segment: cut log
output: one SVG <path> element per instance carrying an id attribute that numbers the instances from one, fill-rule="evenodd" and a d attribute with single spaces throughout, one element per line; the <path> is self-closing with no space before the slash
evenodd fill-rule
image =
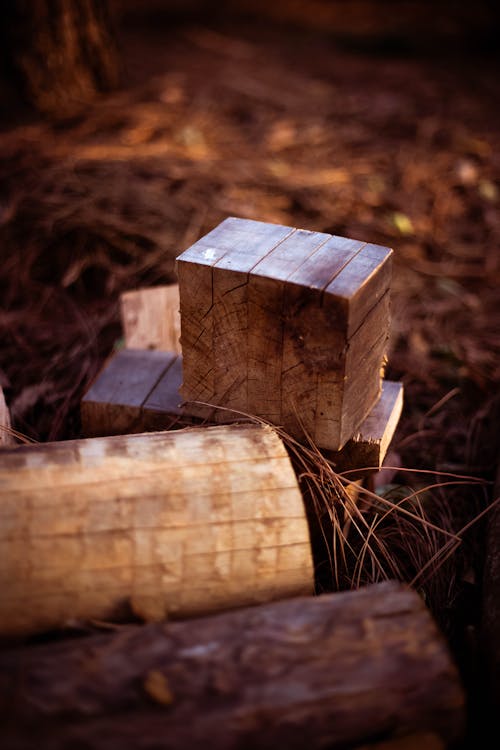
<path id="1" fill-rule="evenodd" d="M 340 450 L 361 424 L 380 396 L 380 371 L 389 332 L 389 289 L 392 251 L 383 247 L 324 234 L 230 217 L 177 258 L 181 313 L 181 338 L 184 360 L 184 379 L 181 393 L 191 413 L 218 421 L 228 420 L 224 409 L 206 409 L 197 401 L 252 414 L 284 427 L 292 435 L 300 439 L 307 433 L 321 449 Z"/>
<path id="2" fill-rule="evenodd" d="M 157 349 L 181 354 L 180 337 L 179 288 L 177 284 L 167 285 L 129 291 L 122 294 L 120 298 L 121 316 L 126 348 L 134 349 Z"/>
<path id="3" fill-rule="evenodd" d="M 0 448 L 4 448 L 15 445 L 15 440 L 12 433 L 11 426 L 10 413 L 6 403 L 2 388 L 0 386 Z"/>
<path id="4" fill-rule="evenodd" d="M 180 623 L 125 627 L 121 632 L 0 653 L 2 736 L 10 750 L 37 748 L 59 750 L 75 747 L 97 750 L 157 749 L 174 750 L 257 748 L 269 749 L 346 748 L 415 736 L 436 738 L 432 748 L 453 743 L 463 735 L 464 695 L 449 650 L 418 593 L 396 582 L 385 582 L 353 592 L 298 598 Z"/>
<path id="5" fill-rule="evenodd" d="M 144 619 L 161 619 L 168 616 L 184 617 L 313 591 L 314 581 L 309 530 L 301 493 L 284 445 L 271 428 L 246 425 L 228 426 L 23 446 L 3 451 L 0 467 L 0 633 L 6 635 L 36 632 L 61 627 L 70 620 L 102 619 L 117 620 L 128 618 L 131 610 Z"/>

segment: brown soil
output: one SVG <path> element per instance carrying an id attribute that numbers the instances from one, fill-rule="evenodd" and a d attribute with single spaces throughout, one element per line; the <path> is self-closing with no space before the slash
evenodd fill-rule
<path id="1" fill-rule="evenodd" d="M 497 451 L 500 315 L 498 292 L 500 277 L 500 147 L 499 76 L 493 60 L 459 50 L 423 55 L 348 47 L 316 32 L 239 22 L 211 25 L 135 26 L 122 32 L 122 56 L 126 66 L 123 89 L 72 121 L 50 124 L 11 107 L 0 144 L 0 237 L 1 241 L 0 382 L 10 405 L 15 429 L 41 441 L 79 437 L 79 403 L 86 387 L 121 336 L 117 301 L 121 291 L 173 280 L 175 256 L 228 215 L 233 215 L 328 232 L 391 246 L 395 249 L 392 334 L 387 377 L 403 380 L 407 400 L 390 459 L 402 467 L 492 478 Z M 472 686 L 478 674 L 476 633 L 479 617 L 483 525 L 478 522 L 436 579 L 432 606 Z M 461 485 L 428 493 L 429 502 L 442 503 L 456 531 L 485 507 L 488 492 Z M 392 484 L 422 483 L 420 475 L 402 471 L 389 477 Z"/>

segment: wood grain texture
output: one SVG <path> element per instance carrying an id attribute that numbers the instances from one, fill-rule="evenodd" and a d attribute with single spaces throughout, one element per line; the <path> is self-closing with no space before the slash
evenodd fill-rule
<path id="1" fill-rule="evenodd" d="M 389 291 L 392 250 L 354 240 L 273 224 L 230 218 L 178 257 L 184 366 L 183 397 L 191 414 L 221 421 L 229 419 L 224 407 L 268 419 L 302 440 L 307 433 L 323 449 L 340 450 L 372 408 L 380 393 L 380 370 L 389 328 Z M 197 400 L 217 406 L 211 413 L 196 406 Z"/>
<path id="2" fill-rule="evenodd" d="M 365 469 L 375 471 L 381 467 L 399 421 L 403 405 L 403 383 L 383 380 L 381 396 L 356 433 L 340 452 L 327 452 L 327 457 L 335 463 L 337 471 L 359 469 L 362 474 Z M 350 474 L 350 479 L 354 476 Z"/>
<path id="3" fill-rule="evenodd" d="M 254 268 L 248 279 L 248 315 L 251 322 L 248 331 L 247 379 L 248 399 L 248 411 L 252 414 L 256 414 L 276 424 L 285 424 L 282 406 L 282 394 L 287 391 L 283 379 L 284 361 L 286 302 L 286 282 L 290 273 L 304 262 L 304 258 L 315 253 L 328 239 L 330 235 L 302 230 L 296 230 L 262 259 Z"/>
<path id="4" fill-rule="evenodd" d="M 193 402 L 213 403 L 215 384 L 213 360 L 213 320 L 211 313 L 213 306 L 213 293 L 212 270 L 208 265 L 178 262 L 177 271 L 180 289 L 181 341 L 184 370 L 182 393 L 183 397 L 190 399 L 190 411 L 193 416 L 206 417 L 210 416 L 212 410 L 199 405 Z"/>
<path id="5" fill-rule="evenodd" d="M 172 352 L 165 352 L 157 350 L 122 349 L 109 359 L 98 376 L 84 395 L 81 404 L 82 434 L 86 437 L 142 432 L 153 427 L 148 421 L 148 403 L 151 398 L 157 412 L 163 409 L 161 396 L 165 389 L 162 384 L 168 371 L 175 363 L 179 356 Z M 165 421 L 165 426 L 175 423 L 181 413 L 179 406 L 179 396 L 174 403 L 168 391 L 170 422 Z M 167 379 L 168 389 L 172 380 Z M 179 372 L 178 365 L 173 371 Z"/>
<path id="6" fill-rule="evenodd" d="M 95 750 L 157 750 L 261 748 L 265 750 L 370 747 L 372 742 L 383 743 L 380 747 L 414 750 L 416 744 L 404 744 L 404 738 L 433 738 L 431 749 L 451 746 L 463 736 L 464 694 L 447 646 L 418 593 L 396 582 L 385 582 L 349 592 L 311 597 L 301 597 L 185 622 L 124 628 L 121 632 L 9 652 L 0 653 L 1 685 L 0 718 L 8 750 L 42 747 L 46 750 L 79 747 Z"/>
<path id="7" fill-rule="evenodd" d="M 124 293 L 120 297 L 121 320 L 125 339 L 125 346 L 130 349 L 156 349 L 181 353 L 180 336 L 180 305 L 178 284 L 172 284 L 129 291 Z"/>
<path id="8" fill-rule="evenodd" d="M 27 633 L 60 627 L 69 619 L 119 619 L 132 609 L 146 618 L 182 617 L 313 591 L 313 575 L 309 534 L 301 493 L 283 443 L 270 428 L 233 425 L 25 446 L 4 450 L 0 467 L 0 632 L 4 634 Z"/>
<path id="9" fill-rule="evenodd" d="M 128 376 L 137 382 L 137 374 L 123 367 L 121 371 L 125 382 L 119 399 L 111 389 L 108 397 L 104 382 L 109 382 L 105 370 L 102 375 L 103 382 L 96 381 L 94 390 L 99 392 L 101 400 L 81 403 L 86 435 L 117 435 L 125 424 L 127 433 L 166 429 L 183 426 L 190 420 L 184 410 L 180 393 L 182 381 L 182 357 L 172 355 L 173 359 L 149 394 L 145 395 L 139 414 L 132 404 L 127 403 L 126 395 L 129 391 L 126 380 Z M 376 468 L 381 466 L 397 426 L 402 409 L 403 399 L 403 387 L 401 383 L 383 380 L 381 396 L 360 426 L 356 433 L 339 452 L 326 451 L 328 458 L 335 462 L 338 470 Z M 133 363 L 137 370 L 150 371 L 150 362 L 159 352 L 139 351 Z M 170 360 L 164 352 L 166 366 Z M 109 379 L 112 385 L 116 381 Z M 118 352 L 117 357 L 124 356 Z"/>

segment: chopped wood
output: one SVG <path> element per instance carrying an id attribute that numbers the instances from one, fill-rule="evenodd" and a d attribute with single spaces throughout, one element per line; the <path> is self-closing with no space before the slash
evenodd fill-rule
<path id="1" fill-rule="evenodd" d="M 1 688 L 0 715 L 5 745 L 11 749 L 88 747 L 97 750 L 142 748 L 234 750 L 238 748 L 295 749 L 366 747 L 377 741 L 381 748 L 415 748 L 415 735 L 433 742 L 422 746 L 438 749 L 455 743 L 463 736 L 464 694 L 446 644 L 418 593 L 394 581 L 367 586 L 358 591 L 297 598 L 167 625 L 126 626 L 117 633 L 74 639 L 0 653 Z"/>
<path id="2" fill-rule="evenodd" d="M 156 349 L 181 353 L 180 337 L 179 288 L 177 284 L 170 284 L 125 292 L 120 297 L 121 318 L 123 327 L 126 347 L 132 349 Z"/>
<path id="3" fill-rule="evenodd" d="M 3 451 L 0 469 L 0 581 L 0 633 L 6 635 L 44 631 L 79 619 L 119 620 L 129 618 L 131 609 L 144 619 L 159 619 L 169 616 L 182 617 L 313 592 L 313 573 L 309 532 L 302 496 L 285 447 L 272 428 L 249 425 L 235 425 L 21 446 Z"/>
<path id="4" fill-rule="evenodd" d="M 383 247 L 321 233 L 230 217 L 176 258 L 180 289 L 181 333 L 184 361 L 184 379 L 181 392 L 191 414 L 226 422 L 224 408 L 208 409 L 199 402 L 253 414 L 282 426 L 292 435 L 302 439 L 306 433 L 321 448 L 340 451 L 373 407 L 380 394 L 380 370 L 387 343 L 389 324 L 389 291 L 392 251 Z"/>

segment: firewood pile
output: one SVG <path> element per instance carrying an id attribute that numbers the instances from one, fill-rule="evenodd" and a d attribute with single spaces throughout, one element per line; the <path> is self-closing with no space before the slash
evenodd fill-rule
<path id="1" fill-rule="evenodd" d="M 301 482 L 300 461 L 313 454 L 350 524 L 360 523 L 363 492 L 382 465 L 402 410 L 402 385 L 383 378 L 390 321 L 391 250 L 381 246 L 265 222 L 228 218 L 177 257 L 178 285 L 132 290 L 120 298 L 125 344 L 106 363 L 81 400 L 83 439 L 4 448 L 0 470 L 2 587 L 0 635 L 13 646 L 0 652 L 1 690 L 0 716 L 8 748 L 119 748 L 376 747 L 450 747 L 462 738 L 465 720 L 465 692 L 445 638 L 416 590 L 393 579 L 358 587 L 357 591 L 329 593 L 321 589 L 320 555 L 335 553 L 327 536 L 334 505 L 319 508 Z"/>

